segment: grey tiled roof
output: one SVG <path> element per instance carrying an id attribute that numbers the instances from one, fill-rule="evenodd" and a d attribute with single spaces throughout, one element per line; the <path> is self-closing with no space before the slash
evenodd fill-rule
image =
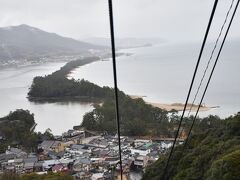
<path id="1" fill-rule="evenodd" d="M 34 163 L 38 161 L 37 157 L 32 157 L 30 158 L 26 158 L 24 159 L 24 163 Z"/>
<path id="2" fill-rule="evenodd" d="M 25 169 L 30 169 L 34 167 L 34 163 L 32 162 L 28 162 L 30 163 L 25 163 L 24 166 Z"/>
<path id="3" fill-rule="evenodd" d="M 44 149 L 48 149 L 53 145 L 54 141 L 50 140 L 47 140 L 43 141 L 40 145 L 40 147 Z"/>
<path id="4" fill-rule="evenodd" d="M 8 154 L 2 153 L 4 154 L 0 154 L 0 163 L 3 162 L 5 162 L 11 159 L 13 159 L 17 156 L 14 154 Z"/>

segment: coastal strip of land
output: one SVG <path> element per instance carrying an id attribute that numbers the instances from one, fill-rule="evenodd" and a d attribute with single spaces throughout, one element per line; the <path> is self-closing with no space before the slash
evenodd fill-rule
<path id="1" fill-rule="evenodd" d="M 150 102 L 146 101 L 146 103 L 152 105 L 153 107 L 157 107 L 161 109 L 163 109 L 169 112 L 173 110 L 179 111 L 183 111 L 185 104 L 181 103 L 164 103 L 154 102 Z M 201 105 L 200 109 L 198 110 L 201 112 L 209 111 L 210 110 L 215 108 L 219 108 L 219 106 L 215 106 L 211 107 L 205 105 Z M 189 103 L 190 104 L 187 104 L 186 110 L 190 110 L 190 108 L 192 112 L 196 112 L 198 108 L 198 105 L 197 104 L 193 104 L 193 105 Z M 143 98 L 147 96 L 134 95 L 130 95 L 131 98 L 134 99 Z"/>
<path id="2" fill-rule="evenodd" d="M 183 111 L 185 105 L 182 103 L 176 103 L 168 104 L 158 103 L 154 103 L 146 102 L 148 103 L 155 107 L 157 107 L 165 110 L 168 111 L 176 110 L 177 111 Z M 194 112 L 196 112 L 198 108 L 198 105 L 194 104 L 193 105 L 191 104 L 187 104 L 186 110 L 190 110 L 191 106 L 192 106 L 192 107 L 191 111 Z M 215 107 L 201 106 L 199 110 L 199 111 L 203 112 L 204 111 L 208 111 L 212 109 L 213 108 Z"/>

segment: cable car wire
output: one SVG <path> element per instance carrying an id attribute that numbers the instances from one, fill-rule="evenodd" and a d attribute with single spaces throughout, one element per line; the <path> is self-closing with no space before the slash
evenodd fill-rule
<path id="1" fill-rule="evenodd" d="M 223 47 L 228 34 L 230 28 L 232 24 L 232 22 L 236 13 L 240 0 L 238 0 L 233 13 L 227 29 L 223 40 L 217 56 L 214 64 L 210 75 L 207 83 L 205 89 L 201 98 L 201 100 L 198 106 L 198 108 L 196 112 L 192 123 L 186 140 L 184 146 L 186 146 L 188 142 L 189 138 L 191 134 L 192 129 L 194 125 L 200 108 L 203 100 L 205 96 L 207 90 L 212 77 L 214 71 L 218 61 Z"/>
<path id="2" fill-rule="evenodd" d="M 206 75 L 206 73 L 208 69 L 212 59 L 217 46 L 220 38 L 221 36 L 226 23 L 231 10 L 233 6 L 234 0 L 232 0 L 231 3 L 231 4 L 225 18 L 223 25 L 222 24 L 221 29 L 218 36 L 216 41 L 214 45 L 214 47 L 212 51 L 206 67 L 204 71 L 203 75 L 200 82 L 195 95 L 193 100 L 191 104 L 191 106 L 188 113 L 187 117 L 189 117 L 190 114 L 194 104 L 198 95 L 200 89 L 202 85 L 204 79 Z"/>
<path id="3" fill-rule="evenodd" d="M 108 0 L 109 10 L 110 29 L 111 39 L 112 58 L 113 66 L 113 71 L 114 85 L 115 99 L 116 117 L 117 132 L 118 138 L 119 157 L 120 167 L 121 180 L 122 180 L 122 173 L 123 173 L 122 169 L 122 165 L 121 148 L 121 143 L 120 134 L 121 136 L 120 129 L 119 106 L 118 94 L 117 77 L 116 62 L 115 45 L 114 27 L 113 14 L 112 0 Z"/>
<path id="4" fill-rule="evenodd" d="M 181 117 L 178 127 L 173 144 L 169 155 L 167 161 L 163 174 L 161 179 L 166 179 L 167 172 L 169 163 L 174 149 L 179 132 L 183 119 L 186 109 L 191 92 L 197 72 L 198 68 L 202 55 L 206 42 L 209 32 L 212 22 L 216 9 L 218 2 L 218 0 L 215 0 L 212 11 L 210 17 L 205 34 L 204 38 L 200 51 L 196 66 L 194 72 L 190 86 L 186 100 L 183 111 Z"/>
<path id="5" fill-rule="evenodd" d="M 233 6 L 235 0 L 232 0 L 231 3 L 231 4 L 228 11 L 227 12 L 223 25 L 222 24 L 221 29 L 217 38 L 217 40 L 216 40 L 213 48 L 209 59 L 206 67 L 204 71 L 203 75 L 201 79 L 195 95 L 190 107 L 189 111 L 188 112 L 187 118 L 191 117 L 190 116 L 191 111 L 192 113 L 192 109 L 194 105 L 199 92 L 202 85 L 204 79 L 206 75 L 206 73 L 208 69 L 212 59 L 217 46 L 220 38 L 222 34 L 224 28 L 228 18 L 231 10 Z M 183 127 L 180 133 L 180 135 L 184 132 L 184 128 Z"/>

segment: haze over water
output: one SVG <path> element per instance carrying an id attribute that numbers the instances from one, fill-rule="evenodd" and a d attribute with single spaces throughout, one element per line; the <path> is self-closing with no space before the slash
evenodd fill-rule
<path id="1" fill-rule="evenodd" d="M 197 59 L 200 47 L 200 43 L 192 44 L 174 44 L 176 45 L 170 44 L 163 44 L 151 47 L 146 47 L 124 50 L 121 51 L 131 53 L 133 54 L 130 56 L 124 56 L 118 57 L 117 65 L 118 79 L 118 83 L 119 89 L 131 95 L 138 95 L 147 96 L 143 99 L 150 102 L 167 103 L 184 103 L 189 87 Z M 240 41 L 234 41 L 226 42 L 221 55 L 211 82 L 203 102 L 208 106 L 220 106 L 220 108 L 215 109 L 199 114 L 202 116 L 206 116 L 211 113 L 224 117 L 237 113 L 240 109 L 240 73 L 238 69 L 240 66 L 239 56 L 240 48 Z M 99 61 L 79 68 L 74 71 L 72 75 L 75 79 L 81 78 L 82 77 L 101 86 L 109 86 L 113 87 L 112 62 L 110 61 Z M 198 75 L 192 92 L 194 93 L 205 68 L 210 55 L 210 51 L 213 46 L 212 42 L 206 46 L 206 51 L 203 55 L 199 68 Z M 196 104 L 198 103 L 203 92 L 203 88 L 201 88 Z M 213 57 L 209 70 L 215 60 L 215 56 Z M 193 95 L 189 102 L 192 103 Z M 205 81 L 202 87 L 204 87 L 207 81 Z M 209 73 L 205 76 L 208 77 Z"/>
<path id="2" fill-rule="evenodd" d="M 44 132 L 48 128 L 50 128 L 54 134 L 61 134 L 71 128 L 75 125 L 79 125 L 81 123 L 83 115 L 84 114 L 92 109 L 89 103 L 64 102 L 54 103 L 37 103 L 29 102 L 27 98 L 28 89 L 31 85 L 32 81 L 35 76 L 42 76 L 50 74 L 55 71 L 61 67 L 66 63 L 60 62 L 62 63 L 49 63 L 37 66 L 32 66 L 26 67 L 1 70 L 0 73 L 0 111 L 0 117 L 7 115 L 11 111 L 18 109 L 28 109 L 32 113 L 34 113 L 35 120 L 37 124 L 36 130 Z"/>
<path id="3" fill-rule="evenodd" d="M 124 50 L 121 51 L 132 53 L 132 56 L 122 56 L 118 58 L 117 62 L 118 80 L 119 88 L 128 94 L 135 95 L 146 95 L 145 100 L 152 102 L 167 103 L 184 102 L 186 97 L 190 82 L 192 76 L 200 46 L 199 44 L 189 44 L 181 45 L 164 44 L 156 46 Z M 51 73 L 57 70 L 66 63 L 50 63 L 37 66 L 32 66 L 15 69 L 5 69 L 0 71 L 0 117 L 6 116 L 9 112 L 19 108 L 31 110 L 29 111 L 35 114 L 35 119 L 38 124 L 36 128 L 39 131 L 43 131 L 48 128 L 52 129 L 54 134 L 59 134 L 81 123 L 83 115 L 87 112 L 92 110 L 91 104 L 75 102 L 49 103 L 38 104 L 30 102 L 26 99 L 28 90 L 35 76 L 43 76 Z M 219 108 L 202 113 L 200 115 L 216 114 L 225 117 L 231 115 L 240 111 L 240 73 L 238 69 L 240 68 L 239 54 L 240 50 L 239 41 L 232 41 L 226 43 L 221 56 L 205 99 L 204 103 L 209 106 L 221 106 Z M 83 78 L 102 86 L 113 86 L 112 65 L 112 61 L 99 61 L 74 69 L 72 76 L 76 79 Z M 199 75 L 202 75 L 202 69 L 206 66 L 206 61 L 209 56 L 209 52 L 204 54 L 202 63 L 200 64 Z M 210 51 L 210 45 L 206 48 Z"/>

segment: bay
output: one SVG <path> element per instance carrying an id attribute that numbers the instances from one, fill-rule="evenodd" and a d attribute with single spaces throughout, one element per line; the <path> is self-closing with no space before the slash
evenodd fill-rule
<path id="1" fill-rule="evenodd" d="M 117 65 L 118 85 L 119 89 L 131 95 L 147 96 L 143 98 L 148 102 L 167 103 L 184 103 L 186 98 L 200 48 L 200 43 L 176 44 L 167 43 L 149 47 L 145 47 L 132 49 L 122 50 L 119 52 L 131 53 L 131 56 L 122 56 L 117 58 Z M 239 56 L 240 48 L 240 40 L 232 40 L 227 42 L 226 42 L 207 92 L 203 102 L 208 106 L 219 106 L 221 107 L 205 112 L 201 112 L 199 116 L 206 116 L 210 114 L 218 115 L 223 118 L 236 113 L 240 110 L 240 72 L 238 69 L 240 66 Z M 109 86 L 113 87 L 112 61 L 98 61 L 78 68 L 73 71 L 71 76 L 76 79 L 83 78 L 101 86 Z M 208 43 L 199 66 L 198 75 L 196 78 L 195 85 L 192 92 L 195 93 L 204 69 L 209 58 L 213 43 Z M 199 102 L 203 89 L 201 87 L 200 93 L 197 99 L 196 104 Z M 216 54 L 215 54 L 210 64 L 210 69 L 215 60 Z M 206 80 L 205 80 L 202 87 L 206 85 Z M 192 101 L 193 97 L 192 95 L 190 102 Z M 209 71 L 206 76 L 208 78 Z"/>
<path id="2" fill-rule="evenodd" d="M 117 58 L 118 88 L 131 95 L 143 95 L 145 100 L 151 102 L 167 103 L 184 102 L 187 94 L 200 46 L 200 43 L 190 44 L 175 44 L 167 43 L 150 47 L 146 47 L 131 49 L 124 49 L 119 52 L 131 53 L 131 56 L 122 56 Z M 90 103 L 70 102 L 46 103 L 37 103 L 29 102 L 27 98 L 27 93 L 34 77 L 47 75 L 57 70 L 65 64 L 64 61 L 59 63 L 49 63 L 36 66 L 32 66 L 0 70 L 0 118 L 6 115 L 11 111 L 18 109 L 27 109 L 34 113 L 37 124 L 36 130 L 44 132 L 49 127 L 54 134 L 60 134 L 76 125 L 80 124 L 85 113 L 93 109 Z M 224 117 L 237 113 L 240 109 L 240 71 L 238 70 L 240 66 L 239 56 L 240 48 L 240 43 L 238 40 L 228 41 L 224 47 L 223 51 L 203 103 L 209 106 L 220 106 L 220 108 L 215 109 L 205 112 L 201 112 L 200 116 L 206 116 L 210 114 L 215 114 Z M 112 61 L 98 61 L 93 63 L 82 66 L 74 70 L 71 75 L 74 79 L 80 79 L 84 78 L 101 86 L 113 86 L 112 65 Z M 199 68 L 199 76 L 197 76 L 196 82 L 193 92 L 196 92 L 196 85 L 201 78 L 202 72 L 206 65 L 213 43 L 207 45 L 206 51 L 203 55 L 203 59 Z"/>
<path id="3" fill-rule="evenodd" d="M 6 116 L 9 112 L 18 109 L 24 109 L 28 110 L 32 113 L 34 113 L 36 124 L 37 122 L 36 131 L 44 132 L 46 129 L 50 128 L 55 135 L 60 135 L 64 132 L 76 125 L 80 125 L 82 118 L 84 114 L 92 109 L 91 103 L 69 102 L 40 103 L 29 102 L 27 98 L 27 94 L 32 82 L 33 78 L 36 76 L 42 76 L 50 74 L 57 70 L 65 64 L 65 61 L 60 63 L 49 63 L 40 65 L 24 67 L 21 68 L 3 69 L 0 72 L 0 117 Z"/>

